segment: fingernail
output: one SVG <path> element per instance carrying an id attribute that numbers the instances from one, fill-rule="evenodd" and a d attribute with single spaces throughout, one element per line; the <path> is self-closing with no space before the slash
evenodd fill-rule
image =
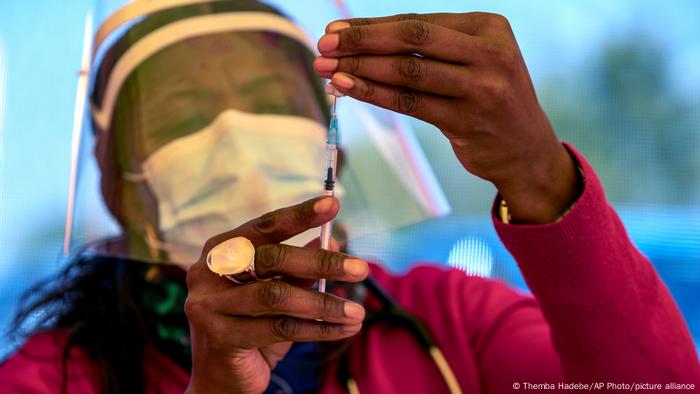
<path id="1" fill-rule="evenodd" d="M 329 83 L 330 84 L 326 84 L 325 88 L 325 92 L 330 95 L 332 95 L 338 97 L 344 97 L 345 95 L 336 89 L 333 85 Z"/>
<path id="2" fill-rule="evenodd" d="M 331 81 L 333 85 L 337 88 L 346 89 L 350 89 L 354 86 L 354 82 L 352 78 L 348 74 L 342 73 L 335 73 L 332 77 Z"/>
<path id="3" fill-rule="evenodd" d="M 331 211 L 332 208 L 334 204 L 334 202 L 333 198 L 327 197 L 319 200 L 314 204 L 313 208 L 315 213 L 320 214 L 325 214 Z"/>
<path id="4" fill-rule="evenodd" d="M 324 57 L 320 57 L 315 60 L 315 64 L 316 68 L 319 72 L 329 73 L 335 71 L 338 65 L 338 59 Z"/>
<path id="5" fill-rule="evenodd" d="M 350 23 L 343 21 L 335 21 L 331 23 L 326 27 L 326 33 L 331 33 L 347 28 L 351 26 Z"/>
<path id="6" fill-rule="evenodd" d="M 344 313 L 346 317 L 356 320 L 361 320 L 364 318 L 365 314 L 364 308 L 360 305 L 352 302 L 346 302 L 344 305 Z"/>
<path id="7" fill-rule="evenodd" d="M 339 35 L 334 33 L 335 34 L 327 34 L 321 37 L 318 42 L 318 48 L 320 52 L 328 52 L 333 50 L 337 48 L 339 44 Z"/>
<path id="8" fill-rule="evenodd" d="M 367 272 L 368 268 L 367 263 L 361 260 L 357 259 L 350 258 L 346 258 L 343 262 L 343 268 L 344 272 L 350 275 L 355 277 L 364 276 Z"/>

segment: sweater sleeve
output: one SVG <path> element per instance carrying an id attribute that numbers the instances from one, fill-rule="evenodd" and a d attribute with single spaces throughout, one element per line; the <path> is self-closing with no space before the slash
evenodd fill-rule
<path id="1" fill-rule="evenodd" d="M 478 369 L 482 393 L 500 393 L 513 392 L 513 384 L 522 382 L 549 383 L 562 381 L 562 372 L 559 358 L 553 347 L 550 335 L 550 329 L 541 312 L 536 300 L 529 295 L 521 294 L 500 281 L 484 280 L 470 278 L 460 280 L 461 309 L 465 318 L 464 324 L 469 335 Z"/>
<path id="2" fill-rule="evenodd" d="M 571 147 L 566 145 L 582 170 L 584 181 L 583 191 L 574 207 L 558 222 L 542 225 L 508 225 L 493 217 L 494 224 L 500 238 L 517 262 L 526 282 L 538 302 L 551 331 L 552 341 L 560 359 L 565 379 L 580 382 L 657 383 L 694 383 L 696 388 L 700 382 L 700 365 L 687 327 L 673 299 L 650 263 L 631 242 L 618 216 L 606 200 L 602 186 L 590 164 Z"/>

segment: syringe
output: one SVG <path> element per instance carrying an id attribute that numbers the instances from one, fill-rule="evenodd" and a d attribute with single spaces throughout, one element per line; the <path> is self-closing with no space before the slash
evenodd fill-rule
<path id="1" fill-rule="evenodd" d="M 335 187 L 339 138 L 338 127 L 336 112 L 336 106 L 337 96 L 334 96 L 330 123 L 328 133 L 326 149 L 325 174 L 323 196 L 333 196 Z M 321 248 L 325 250 L 329 250 L 331 236 L 332 220 L 322 225 L 320 234 Z M 318 292 L 326 292 L 326 279 L 320 278 L 318 285 Z"/>

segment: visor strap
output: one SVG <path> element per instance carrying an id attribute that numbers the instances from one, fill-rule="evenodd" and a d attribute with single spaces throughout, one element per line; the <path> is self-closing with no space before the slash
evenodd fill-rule
<path id="1" fill-rule="evenodd" d="M 164 10 L 190 5 L 213 2 L 211 0 L 152 0 L 148 1 L 135 1 L 128 3 L 109 16 L 99 27 L 95 34 L 94 43 L 92 49 L 92 55 L 93 59 L 103 42 L 116 30 L 123 25 L 133 20 Z"/>
<path id="2" fill-rule="evenodd" d="M 298 27 L 284 17 L 263 12 L 227 12 L 217 14 L 194 17 L 169 24 L 156 30 L 135 43 L 119 60 L 109 76 L 109 78 L 100 109 L 93 102 L 91 106 L 92 117 L 100 130 L 108 130 L 119 91 L 131 73 L 147 59 L 165 47 L 190 38 L 212 34 L 237 31 L 263 31 L 277 33 L 288 37 L 304 45 L 314 53 L 314 48 L 306 34 Z"/>

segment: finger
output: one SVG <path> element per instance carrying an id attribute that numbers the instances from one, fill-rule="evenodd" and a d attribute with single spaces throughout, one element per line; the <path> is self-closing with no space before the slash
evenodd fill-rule
<path id="1" fill-rule="evenodd" d="M 284 315 L 304 319 L 321 319 L 327 322 L 342 324 L 361 324 L 365 316 L 365 310 L 361 305 L 327 293 L 321 293 L 297 287 L 279 280 L 257 282 L 242 286 L 236 286 L 222 292 L 215 297 L 211 297 L 211 307 L 213 312 L 231 315 L 257 317 L 275 315 Z"/>
<path id="2" fill-rule="evenodd" d="M 334 218 L 339 209 L 339 201 L 333 197 L 324 196 L 308 200 L 300 204 L 276 210 L 246 223 L 233 230 L 215 236 L 209 239 L 205 245 L 200 260 L 215 246 L 229 239 L 239 236 L 247 237 L 254 245 L 280 242 L 311 228 L 317 227 Z"/>
<path id="3" fill-rule="evenodd" d="M 278 276 L 286 276 L 307 279 L 318 279 L 323 278 L 349 282 L 358 282 L 364 279 L 369 273 L 369 268 L 366 262 L 340 253 L 319 249 L 309 249 L 280 244 L 269 244 L 256 247 L 255 260 L 255 270 L 258 277 L 262 279 Z"/>
<path id="4" fill-rule="evenodd" d="M 243 318 L 218 314 L 213 314 L 207 318 L 206 331 L 210 347 L 222 350 L 236 348 L 244 348 L 249 349 L 258 348 L 281 342 L 300 341 L 304 342 L 315 341 L 330 341 L 348 338 L 358 333 L 363 325 L 359 324 L 347 325 L 300 319 L 286 316 L 263 318 Z"/>
<path id="5" fill-rule="evenodd" d="M 454 97 L 462 97 L 464 93 L 465 75 L 469 72 L 465 67 L 408 54 L 397 56 L 377 55 L 334 58 L 319 57 L 314 62 L 314 67 L 321 77 L 330 78 L 334 72 L 343 72 L 381 83 L 407 87 L 424 92 L 429 93 Z"/>
<path id="6" fill-rule="evenodd" d="M 264 318 L 258 318 L 252 319 L 252 325 L 268 334 L 264 340 L 272 343 L 290 341 L 298 342 L 321 341 L 327 341 L 338 340 L 350 337 L 356 334 L 360 331 L 362 324 L 343 325 L 331 323 L 299 319 L 283 316 L 282 317 Z"/>
<path id="7" fill-rule="evenodd" d="M 431 94 L 370 81 L 338 71 L 331 77 L 331 83 L 341 92 L 356 99 L 423 120 L 440 128 L 444 120 L 450 118 L 449 109 L 452 105 L 451 98 L 436 96 Z"/>
<path id="8" fill-rule="evenodd" d="M 318 279 L 307 279 L 291 277 L 282 277 L 281 279 L 288 283 L 298 287 L 305 288 L 311 288 L 314 284 L 318 282 Z M 316 249 L 320 249 L 321 245 L 320 238 L 316 238 L 304 246 L 305 248 Z M 339 252 L 341 248 L 337 241 L 332 237 L 330 240 L 329 250 L 335 252 Z"/>
<path id="9" fill-rule="evenodd" d="M 318 42 L 319 53 L 327 57 L 338 57 L 362 54 L 393 54 L 418 53 L 426 57 L 449 62 L 468 64 L 475 60 L 475 54 L 481 53 L 486 44 L 485 39 L 469 35 L 441 26 L 418 20 L 403 21 L 352 27 L 322 36 Z"/>
<path id="10" fill-rule="evenodd" d="M 420 14 L 412 13 L 381 17 L 367 18 L 354 18 L 335 21 L 328 24 L 325 31 L 327 33 L 335 32 L 353 26 L 360 26 L 392 22 L 416 20 L 423 21 L 459 31 L 466 34 L 477 34 L 482 27 L 489 24 L 494 23 L 499 19 L 506 19 L 500 15 L 480 12 L 472 12 L 470 13 L 442 13 Z"/>
<path id="11" fill-rule="evenodd" d="M 186 280 L 188 291 L 191 294 L 195 293 L 198 289 L 203 289 L 208 292 L 213 291 L 225 290 L 231 287 L 231 281 L 224 276 L 219 275 L 211 271 L 206 264 L 201 259 L 190 267 L 187 273 Z"/>
<path id="12" fill-rule="evenodd" d="M 279 279 L 294 286 L 307 289 L 311 289 L 318 281 L 318 279 L 306 279 L 290 277 L 282 277 Z"/>
<path id="13" fill-rule="evenodd" d="M 305 248 L 316 249 L 320 249 L 321 247 L 321 242 L 320 238 L 317 237 L 309 242 L 304 246 Z M 329 250 L 336 252 L 340 251 L 340 246 L 336 240 L 334 239 L 336 238 L 331 237 L 329 244 Z"/>

